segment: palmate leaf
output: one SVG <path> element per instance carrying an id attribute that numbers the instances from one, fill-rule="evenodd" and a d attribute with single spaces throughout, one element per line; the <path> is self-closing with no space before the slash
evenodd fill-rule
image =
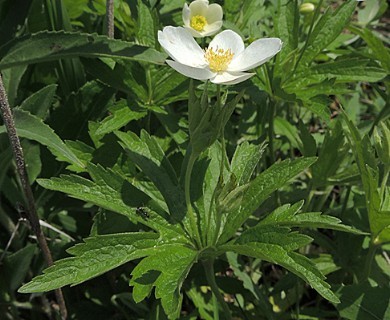
<path id="1" fill-rule="evenodd" d="M 158 234 L 152 233 L 123 233 L 125 234 L 102 235 L 85 239 L 85 243 L 76 245 L 67 251 L 75 256 L 57 261 L 54 266 L 47 268 L 44 273 L 23 286 L 18 291 L 22 293 L 41 292 L 52 290 L 67 285 L 76 285 L 90 279 L 102 274 L 127 262 L 136 259 L 146 256 L 149 252 L 158 242 Z"/>
<path id="2" fill-rule="evenodd" d="M 146 62 L 163 64 L 165 60 L 166 55 L 151 48 L 145 47 L 132 43 L 119 40 L 110 39 L 105 36 L 94 34 L 73 33 L 60 31 L 56 32 L 43 31 L 38 33 L 17 38 L 0 47 L 0 70 L 6 69 L 15 66 L 57 60 L 65 58 L 84 57 L 94 58 L 99 57 L 105 57 Z"/>
<path id="3" fill-rule="evenodd" d="M 303 205 L 303 200 L 291 206 L 289 203 L 278 208 L 258 223 L 258 225 L 250 229 L 260 229 L 265 226 L 284 226 L 291 227 L 314 228 L 323 228 L 330 229 L 358 234 L 364 234 L 366 233 L 346 225 L 341 224 L 341 220 L 332 216 L 322 214 L 318 212 L 298 213 Z"/>
<path id="4" fill-rule="evenodd" d="M 241 206 L 238 211 L 234 210 L 225 216 L 225 224 L 223 231 L 218 243 L 223 243 L 233 236 L 237 230 L 271 193 L 282 187 L 291 179 L 307 168 L 315 162 L 316 158 L 310 157 L 312 158 L 302 158 L 291 161 L 287 160 L 275 164 L 256 177 L 249 185 L 241 200 L 237 199 L 241 202 Z"/>
<path id="5" fill-rule="evenodd" d="M 232 251 L 244 255 L 265 260 L 282 266 L 307 282 L 321 295 L 328 300 L 335 303 L 339 303 L 339 299 L 337 297 L 330 289 L 330 285 L 324 281 L 324 277 L 320 271 L 318 270 L 313 262 L 304 256 L 286 249 L 280 245 L 272 243 L 249 242 L 244 244 L 233 244 L 223 245 L 219 248 L 228 251 Z"/>
<path id="6" fill-rule="evenodd" d="M 133 297 L 136 302 L 143 301 L 150 293 L 154 285 L 155 287 L 155 294 L 156 298 L 160 299 L 165 312 L 170 319 L 177 319 L 181 308 L 182 297 L 180 293 L 181 287 L 188 273 L 192 266 L 197 260 L 198 252 L 186 246 L 175 244 L 169 244 L 156 247 L 154 252 L 140 262 L 134 269 L 132 273 L 132 277 L 130 284 L 134 286 Z"/>

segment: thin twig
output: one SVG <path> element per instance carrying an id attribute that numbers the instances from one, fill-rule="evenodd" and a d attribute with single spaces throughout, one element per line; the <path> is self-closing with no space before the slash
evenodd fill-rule
<path id="1" fill-rule="evenodd" d="M 114 38 L 114 1 L 112 0 L 107 0 L 106 5 L 106 18 L 107 36 L 110 38 Z"/>
<path id="2" fill-rule="evenodd" d="M 15 124 L 9 104 L 6 92 L 3 83 L 2 77 L 0 73 L 0 109 L 3 119 L 10 141 L 13 152 L 16 162 L 17 170 L 24 195 L 28 208 L 26 211 L 28 220 L 29 220 L 32 229 L 36 236 L 46 262 L 48 266 L 53 265 L 53 259 L 47 243 L 40 226 L 39 219 L 36 210 L 34 197 L 29 183 L 25 165 L 24 154 L 18 137 L 16 131 Z M 67 311 L 63 295 L 61 289 L 55 290 L 57 302 L 59 306 L 62 318 L 63 319 L 67 319 Z"/>

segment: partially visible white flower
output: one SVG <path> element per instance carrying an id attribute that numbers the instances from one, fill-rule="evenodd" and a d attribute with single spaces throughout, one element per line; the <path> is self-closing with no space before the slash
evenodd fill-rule
<path id="1" fill-rule="evenodd" d="M 186 3 L 183 8 L 182 15 L 184 23 L 184 27 L 195 37 L 203 37 L 212 35 L 216 33 L 222 26 L 222 20 L 223 14 L 222 7 L 217 4 L 213 4 L 209 5 L 209 1 L 205 0 L 196 0 L 191 2 L 189 6 Z"/>
<path id="2" fill-rule="evenodd" d="M 253 42 L 246 48 L 242 39 L 239 35 L 231 30 L 225 30 L 214 37 L 205 51 L 201 48 L 190 34 L 183 27 L 177 27 L 167 26 L 162 31 L 158 31 L 158 41 L 164 49 L 173 60 L 166 60 L 167 64 L 180 73 L 188 77 L 200 80 L 209 80 L 214 83 L 219 84 L 234 84 L 239 83 L 251 77 L 254 73 L 243 72 L 254 68 L 266 62 L 279 52 L 282 46 L 281 40 L 277 38 L 266 38 L 257 40 Z"/>

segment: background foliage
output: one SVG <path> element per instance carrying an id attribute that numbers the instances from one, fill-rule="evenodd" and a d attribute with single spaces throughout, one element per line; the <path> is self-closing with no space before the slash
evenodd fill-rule
<path id="1" fill-rule="evenodd" d="M 42 224 L 55 260 L 62 259 L 52 277 L 36 278 L 34 294 L 16 292 L 22 285 L 41 273 L 46 266 L 23 214 L 23 199 L 5 128 L 0 125 L 0 313 L 4 319 L 46 319 L 57 316 L 53 293 L 38 293 L 67 284 L 79 284 L 63 288 L 71 319 L 165 319 L 167 310 L 174 310 L 182 298 L 181 309 L 172 311 L 184 319 L 213 319 L 213 299 L 201 264 L 194 264 L 190 272 L 186 267 L 195 260 L 192 250 L 183 246 L 163 245 L 151 230 L 159 230 L 166 238 L 181 241 L 181 229 L 165 223 L 157 209 L 178 205 L 167 201 L 167 195 L 180 193 L 176 185 L 188 145 L 190 81 L 164 65 L 165 57 L 156 40 L 157 31 L 167 25 L 181 25 L 182 0 L 115 1 L 115 40 L 105 37 L 105 0 L 0 0 L 0 68 L 26 158 L 28 172 Z M 243 319 L 390 319 L 390 257 L 390 190 L 388 184 L 390 165 L 389 79 L 390 59 L 387 3 L 383 0 L 355 1 L 315 0 L 316 11 L 306 14 L 299 13 L 299 0 L 217 0 L 224 8 L 224 27 L 237 31 L 248 44 L 256 38 L 278 36 L 284 41 L 283 49 L 274 60 L 258 69 L 252 79 L 229 89 L 228 101 L 245 89 L 225 127 L 226 159 L 221 156 L 221 145 L 217 142 L 203 153 L 195 168 L 195 172 L 205 172 L 205 192 L 218 187 L 220 162 L 226 162 L 222 177 L 225 186 L 219 198 L 222 210 L 233 212 L 220 239 L 223 252 L 215 261 L 216 280 L 234 316 Z M 259 196 L 256 205 L 249 201 L 238 218 L 231 198 L 242 198 L 246 192 Z M 254 187 L 231 194 L 229 187 L 246 185 L 252 178 Z M 164 271 L 156 284 L 155 294 L 149 294 L 155 270 Z M 192 94 L 200 97 L 204 85 L 196 81 Z M 273 244 L 272 251 L 265 244 L 255 252 L 246 243 Z M 216 87 L 209 86 L 210 102 L 215 103 Z M 240 236 L 236 243 L 224 243 L 236 233 Z M 238 180 L 227 183 L 231 171 Z M 332 291 L 320 277 L 325 275 Z M 176 283 L 182 283 L 181 298 Z M 145 273 L 150 278 L 140 281 Z"/>

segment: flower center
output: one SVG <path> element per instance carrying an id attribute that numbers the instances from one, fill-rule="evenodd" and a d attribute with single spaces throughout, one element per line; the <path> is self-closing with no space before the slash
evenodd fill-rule
<path id="1" fill-rule="evenodd" d="M 197 31 L 202 31 L 207 24 L 207 21 L 205 17 L 200 15 L 196 15 L 192 17 L 190 22 L 190 26 Z"/>
<path id="2" fill-rule="evenodd" d="M 205 58 L 209 64 L 209 67 L 211 71 L 216 72 L 221 72 L 225 71 L 232 60 L 234 55 L 231 51 L 231 49 L 223 50 L 225 49 L 218 49 L 218 47 L 214 49 L 210 47 L 205 51 Z"/>

